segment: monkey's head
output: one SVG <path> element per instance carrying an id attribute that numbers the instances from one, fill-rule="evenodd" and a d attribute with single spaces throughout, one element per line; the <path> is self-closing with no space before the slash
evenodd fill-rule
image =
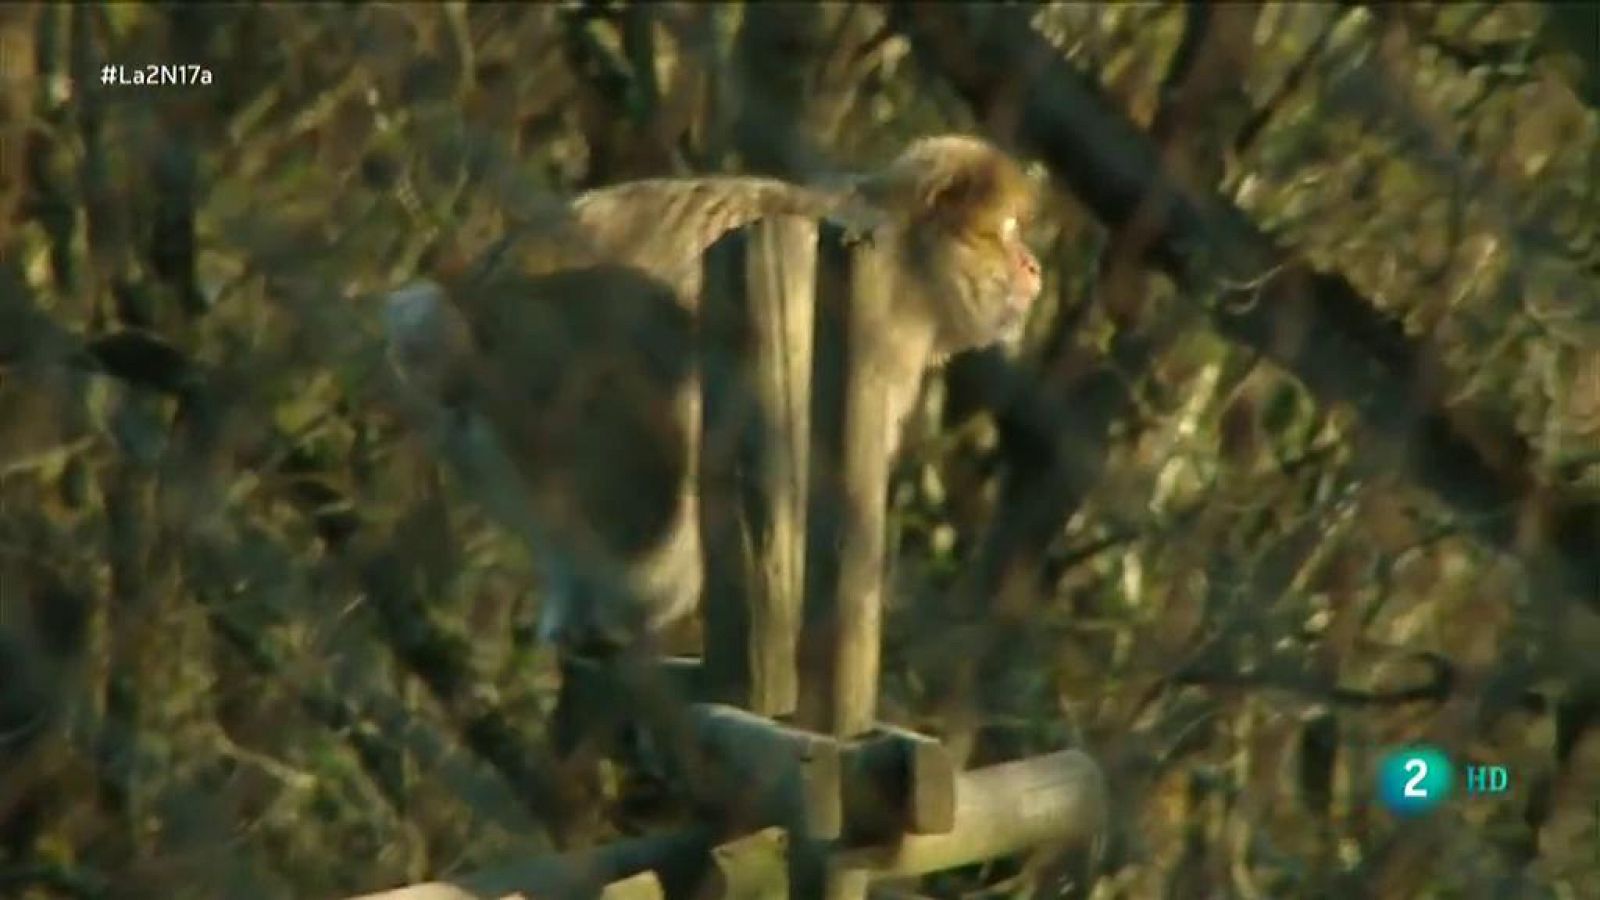
<path id="1" fill-rule="evenodd" d="M 1034 187 L 1017 163 L 995 146 L 971 136 L 947 135 L 921 139 L 911 144 L 893 163 L 857 188 L 867 202 L 889 213 L 896 225 L 892 239 L 905 264 L 900 268 L 916 282 L 909 292 L 935 323 L 934 352 L 942 356 L 1015 338 L 1041 288 L 1040 263 L 1022 240 L 1021 229 L 1034 211 Z"/>

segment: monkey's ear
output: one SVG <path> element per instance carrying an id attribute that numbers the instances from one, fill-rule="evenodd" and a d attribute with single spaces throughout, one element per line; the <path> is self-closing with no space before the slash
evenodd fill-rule
<path id="1" fill-rule="evenodd" d="M 947 167 L 942 171 L 930 172 L 923 182 L 920 203 L 930 217 L 963 230 L 997 211 L 1012 209 L 1016 204 L 1017 189 L 1008 182 L 998 162 Z"/>
<path id="2" fill-rule="evenodd" d="M 922 165 L 915 169 L 916 201 L 924 216 L 960 231 L 997 225 L 1009 218 L 1026 219 L 1031 217 L 1037 187 L 1015 161 L 988 145 L 969 141 L 947 141 L 933 139 L 927 142 Z M 943 153 L 931 152 L 942 147 Z"/>
<path id="3" fill-rule="evenodd" d="M 439 284 L 425 280 L 405 285 L 385 297 L 384 325 L 390 360 L 404 381 L 436 397 L 442 396 L 474 352 L 470 326 Z"/>

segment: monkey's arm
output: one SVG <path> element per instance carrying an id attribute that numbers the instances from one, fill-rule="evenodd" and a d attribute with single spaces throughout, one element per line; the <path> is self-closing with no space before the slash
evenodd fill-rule
<path id="1" fill-rule="evenodd" d="M 710 177 L 686 179 L 653 179 L 630 182 L 586 192 L 571 203 L 574 224 L 601 249 L 636 264 L 675 263 L 684 257 L 696 258 L 725 233 L 769 216 L 823 217 L 840 202 L 836 194 L 794 185 L 774 179 L 746 177 Z"/>
<path id="2" fill-rule="evenodd" d="M 763 219 L 787 216 L 838 221 L 849 227 L 867 231 L 875 222 L 852 191 L 821 187 L 807 187 L 774 179 L 750 177 L 710 177 L 691 179 L 657 179 L 637 181 L 590 191 L 571 202 L 571 225 L 599 258 L 622 262 L 676 287 L 696 283 L 701 259 L 708 248 L 727 233 Z"/>

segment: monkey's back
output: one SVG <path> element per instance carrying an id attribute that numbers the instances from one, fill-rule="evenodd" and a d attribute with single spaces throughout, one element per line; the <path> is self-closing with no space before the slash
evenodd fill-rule
<path id="1" fill-rule="evenodd" d="M 695 320 L 703 253 L 725 233 L 771 216 L 827 218 L 883 241 L 895 272 L 895 301 L 882 327 L 868 327 L 887 382 L 892 423 L 910 407 L 926 367 L 961 349 L 995 341 L 1014 328 L 1039 290 L 1038 266 L 1017 235 L 1025 183 L 1004 153 L 974 138 L 948 137 L 918 142 L 886 170 L 832 190 L 812 189 L 772 179 L 737 177 L 644 180 L 607 187 L 528 212 L 474 264 L 440 267 L 441 279 L 473 338 L 467 363 L 401 335 L 395 349 L 447 389 L 462 384 L 484 434 L 503 447 L 521 498 L 490 497 L 501 510 L 527 510 L 522 527 L 546 571 L 547 603 L 575 623 L 658 624 L 691 609 L 699 598 L 702 573 L 696 497 L 700 412 Z M 401 292 L 400 322 L 427 322 L 426 293 Z"/>

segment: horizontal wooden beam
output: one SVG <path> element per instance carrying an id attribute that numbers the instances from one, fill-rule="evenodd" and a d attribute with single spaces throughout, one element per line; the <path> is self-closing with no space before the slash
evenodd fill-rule
<path id="1" fill-rule="evenodd" d="M 875 847 L 843 850 L 833 856 L 834 869 L 866 870 L 875 878 L 905 878 L 1001 857 L 1041 845 L 1082 843 L 1101 835 L 1106 817 L 1107 791 L 1102 771 L 1088 755 L 1074 749 L 962 773 L 957 782 L 954 826 L 948 833 L 936 835 L 907 835 L 901 840 Z"/>
<path id="2" fill-rule="evenodd" d="M 842 828 L 841 746 L 833 738 L 792 728 L 735 707 L 716 704 L 698 704 L 691 711 L 693 727 L 709 763 L 715 770 L 707 784 L 714 787 L 712 796 L 703 798 L 721 810 L 736 831 L 752 826 L 779 825 L 822 840 L 838 837 Z"/>
<path id="3" fill-rule="evenodd" d="M 852 844 L 874 843 L 902 834 L 941 834 L 953 828 L 957 770 L 951 757 L 937 739 L 881 723 L 857 739 L 846 742 L 790 726 L 723 704 L 693 705 L 688 719 L 695 743 L 670 753 L 700 800 L 731 815 L 726 823 L 736 831 L 772 825 L 803 828 L 812 838 L 831 839 L 845 835 Z M 640 689 L 666 702 L 686 703 L 698 695 L 704 668 L 696 658 L 679 657 L 647 662 L 641 688 L 640 673 L 581 658 L 568 663 L 565 693 L 570 710 L 587 721 L 580 727 L 591 731 L 629 720 L 664 724 L 679 720 L 660 709 L 641 709 Z M 663 751 L 674 745 L 664 739 L 653 744 Z M 739 802 L 755 805 L 746 811 L 734 808 Z"/>
<path id="4" fill-rule="evenodd" d="M 1069 750 L 962 773 L 955 780 L 950 830 L 941 834 L 907 834 L 874 847 L 835 847 L 827 866 L 834 874 L 902 880 L 1049 845 L 1084 845 L 1103 834 L 1107 810 L 1107 786 L 1099 766 L 1082 751 Z M 351 900 L 497 900 L 520 893 L 546 900 L 602 896 L 622 900 L 660 896 L 663 884 L 671 895 L 694 889 L 709 897 L 782 896 L 745 890 L 753 885 L 784 884 L 783 879 L 771 880 L 771 872 L 787 863 L 791 838 L 783 828 L 772 826 L 716 847 L 703 829 L 623 841 L 590 850 L 541 858 L 448 882 L 432 882 L 359 897 Z M 764 758 L 789 774 L 753 790 L 782 812 L 806 811 L 808 802 L 826 810 L 826 797 L 838 798 L 840 748 L 824 737 L 792 729 L 735 708 L 705 703 L 689 711 L 693 729 L 711 755 L 724 759 L 723 774 L 735 774 Z M 923 736 L 889 730 L 855 746 L 855 766 L 877 767 L 909 750 L 911 760 L 937 743 Z M 832 767 L 833 792 L 827 792 L 828 776 L 809 783 L 806 763 L 826 759 L 819 771 Z M 940 799 L 918 801 L 912 790 L 912 810 L 925 801 L 924 821 L 937 821 Z M 805 814 L 826 819 L 826 812 Z"/>
<path id="5" fill-rule="evenodd" d="M 661 764 L 683 780 L 697 801 L 727 817 L 723 824 L 737 832 L 777 824 L 822 839 L 836 838 L 842 829 L 841 747 L 832 737 L 799 730 L 729 705 L 690 702 L 699 692 L 703 670 L 697 658 L 671 658 L 632 664 L 576 659 L 567 662 L 563 690 L 564 714 L 579 721 L 569 727 L 593 735 L 629 720 L 649 730 Z"/>

